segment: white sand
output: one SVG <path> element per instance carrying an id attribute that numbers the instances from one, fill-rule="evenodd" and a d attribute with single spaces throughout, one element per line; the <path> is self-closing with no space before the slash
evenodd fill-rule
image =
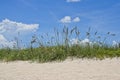
<path id="1" fill-rule="evenodd" d="M 42 64 L 38 63 L 31 63 L 22 61 L 12 62 L 6 63 L 0 62 L 0 80 L 120 80 L 120 59 L 108 59 L 100 61 L 98 60 L 82 60 L 76 59 L 72 61 L 71 60 L 67 60 L 63 62 L 46 63 Z"/>

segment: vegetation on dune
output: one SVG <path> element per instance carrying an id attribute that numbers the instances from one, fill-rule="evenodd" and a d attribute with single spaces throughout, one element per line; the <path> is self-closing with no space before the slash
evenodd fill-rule
<path id="1" fill-rule="evenodd" d="M 97 32 L 94 33 L 95 38 L 96 37 L 93 41 L 89 42 L 85 42 L 83 43 L 81 39 L 80 41 L 80 32 L 77 27 L 74 27 L 74 28 L 70 30 L 66 27 L 64 27 L 62 32 L 61 33 L 56 29 L 54 30 L 55 34 L 55 36 L 50 38 L 50 40 L 46 42 L 43 40 L 44 36 L 40 36 L 39 38 L 35 36 L 33 36 L 30 44 L 31 45 L 30 48 L 20 49 L 18 45 L 14 48 L 12 49 L 8 48 L 4 48 L 0 49 L 0 60 L 3 61 L 9 61 L 22 60 L 24 61 L 29 60 L 41 62 L 61 61 L 62 61 L 69 57 L 82 58 L 98 59 L 102 60 L 101 59 L 107 58 L 120 57 L 120 44 L 114 46 L 110 46 L 110 45 L 105 43 L 106 37 L 102 40 L 104 41 L 100 41 L 101 36 L 97 35 Z M 86 36 L 88 40 L 89 40 L 92 35 L 90 33 L 90 27 L 89 29 L 86 33 Z M 76 42 L 72 44 L 71 43 L 70 41 L 73 34 L 76 38 Z M 115 34 L 111 34 L 109 31 L 106 35 L 115 36 Z M 32 46 L 35 44 L 39 44 L 40 45 L 36 48 Z"/>

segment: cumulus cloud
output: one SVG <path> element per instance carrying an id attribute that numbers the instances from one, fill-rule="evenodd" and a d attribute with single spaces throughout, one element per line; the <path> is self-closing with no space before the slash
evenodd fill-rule
<path id="1" fill-rule="evenodd" d="M 80 41 L 77 39 L 73 39 L 71 40 L 70 41 L 70 42 L 73 46 L 75 43 L 75 45 L 79 44 Z"/>
<path id="2" fill-rule="evenodd" d="M 68 2 L 80 2 L 82 0 L 65 0 Z"/>
<path id="3" fill-rule="evenodd" d="M 113 41 L 112 46 L 116 48 L 119 48 L 120 47 L 120 43 L 115 41 Z"/>
<path id="4" fill-rule="evenodd" d="M 71 23 L 71 17 L 70 16 L 66 16 L 60 20 L 60 22 L 65 23 Z"/>
<path id="5" fill-rule="evenodd" d="M 3 19 L 1 23 L 0 21 L 0 48 L 3 47 L 10 47 L 10 48 L 14 46 L 12 45 L 14 45 L 16 41 L 14 39 L 16 36 L 21 37 L 19 36 L 18 35 L 17 33 L 21 33 L 22 35 L 21 34 L 22 38 L 26 38 L 25 34 L 28 35 L 34 32 L 39 28 L 39 24 L 25 24 L 20 22 L 12 21 L 8 19 L 4 19 L 4 21 Z"/>
<path id="6" fill-rule="evenodd" d="M 15 43 L 17 43 L 15 41 L 11 41 L 9 42 L 4 36 L 0 34 L 0 48 L 7 47 L 8 47 L 12 48 L 14 44 Z"/>
<path id="7" fill-rule="evenodd" d="M 73 22 L 79 22 L 81 20 L 79 19 L 81 18 L 77 17 L 73 19 Z"/>
<path id="8" fill-rule="evenodd" d="M 84 47 L 90 45 L 92 48 L 92 44 L 93 46 L 94 42 L 92 42 L 88 39 L 78 40 L 80 39 L 72 39 L 71 41 L 70 39 L 70 44 L 73 45 L 80 45 Z"/>
<path id="9" fill-rule="evenodd" d="M 30 31 L 34 31 L 38 29 L 39 25 L 40 24 L 26 24 L 19 22 L 12 21 L 8 19 L 6 19 L 1 22 L 0 23 L 0 33 L 2 33 L 6 32 L 4 33 L 8 32 L 12 33 L 13 32 L 17 32 Z"/>
<path id="10" fill-rule="evenodd" d="M 75 22 L 79 22 L 80 20 L 80 18 L 78 17 L 73 18 L 73 20 L 70 16 L 66 16 L 64 17 L 59 21 L 62 23 L 68 23 Z"/>

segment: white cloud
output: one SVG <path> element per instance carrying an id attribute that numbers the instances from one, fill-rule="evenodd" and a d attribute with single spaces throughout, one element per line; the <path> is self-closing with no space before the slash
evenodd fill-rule
<path id="1" fill-rule="evenodd" d="M 112 46 L 115 48 L 119 48 L 120 47 L 120 43 L 115 41 L 113 41 Z"/>
<path id="2" fill-rule="evenodd" d="M 4 42 L 8 41 L 4 38 L 4 36 L 0 34 L 0 41 L 2 42 L 6 41 Z"/>
<path id="3" fill-rule="evenodd" d="M 11 21 L 8 19 L 6 19 L 1 22 L 0 23 L 0 33 L 4 33 L 9 32 L 11 33 L 16 32 L 21 32 L 30 31 L 34 31 L 38 29 L 39 25 L 40 24 L 26 24 L 19 22 Z"/>
<path id="4" fill-rule="evenodd" d="M 77 39 L 72 39 L 71 41 L 70 39 L 70 44 L 73 45 L 80 45 L 84 47 L 90 45 L 92 47 L 93 44 L 95 44 L 88 39 L 81 40 L 81 41 Z"/>
<path id="5" fill-rule="evenodd" d="M 73 19 L 73 22 L 79 22 L 81 20 L 79 19 L 81 18 L 77 17 Z"/>
<path id="6" fill-rule="evenodd" d="M 68 2 L 80 2 L 82 0 L 65 0 Z"/>
<path id="7" fill-rule="evenodd" d="M 71 23 L 71 17 L 70 16 L 66 16 L 60 20 L 60 22 L 65 23 Z"/>
<path id="8" fill-rule="evenodd" d="M 77 39 L 74 39 L 70 40 L 70 41 L 72 45 L 76 44 L 75 45 L 79 44 L 80 41 Z"/>
<path id="9" fill-rule="evenodd" d="M 0 34 L 0 48 L 7 47 L 8 47 L 12 48 L 15 42 L 16 41 L 11 41 L 9 42 L 4 36 Z"/>
<path id="10" fill-rule="evenodd" d="M 79 45 L 80 44 L 84 46 L 88 46 L 88 45 L 92 46 L 93 44 L 89 39 L 85 39 L 81 41 L 80 41 Z"/>
<path id="11" fill-rule="evenodd" d="M 12 48 L 13 46 L 16 42 L 14 38 L 17 37 L 19 37 L 21 36 L 23 38 L 21 40 L 25 39 L 24 40 L 28 38 L 26 37 L 31 37 L 26 35 L 31 35 L 32 37 L 31 33 L 35 32 L 39 27 L 39 24 L 26 24 L 19 22 L 12 21 L 8 19 L 4 19 L 4 21 L 3 19 L 1 23 L 0 21 L 0 48 L 3 47 L 8 47 Z M 17 34 L 20 33 L 22 34 L 20 36 Z"/>
<path id="12" fill-rule="evenodd" d="M 59 21 L 62 23 L 68 23 L 75 22 L 79 22 L 80 20 L 80 18 L 79 17 L 75 17 L 73 20 L 70 16 L 66 16 L 64 17 Z"/>

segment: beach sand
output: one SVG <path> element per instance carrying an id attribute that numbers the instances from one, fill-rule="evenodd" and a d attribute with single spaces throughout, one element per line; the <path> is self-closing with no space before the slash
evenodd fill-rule
<path id="1" fill-rule="evenodd" d="M 76 59 L 72 60 L 68 59 L 62 62 L 58 62 L 44 63 L 37 63 L 35 62 L 31 63 L 27 61 L 22 61 L 8 62 L 0 62 L 0 80 L 120 80 L 120 59 L 114 58 L 115 59 L 110 59 L 100 60 L 102 61 L 98 60 L 80 59 Z"/>

